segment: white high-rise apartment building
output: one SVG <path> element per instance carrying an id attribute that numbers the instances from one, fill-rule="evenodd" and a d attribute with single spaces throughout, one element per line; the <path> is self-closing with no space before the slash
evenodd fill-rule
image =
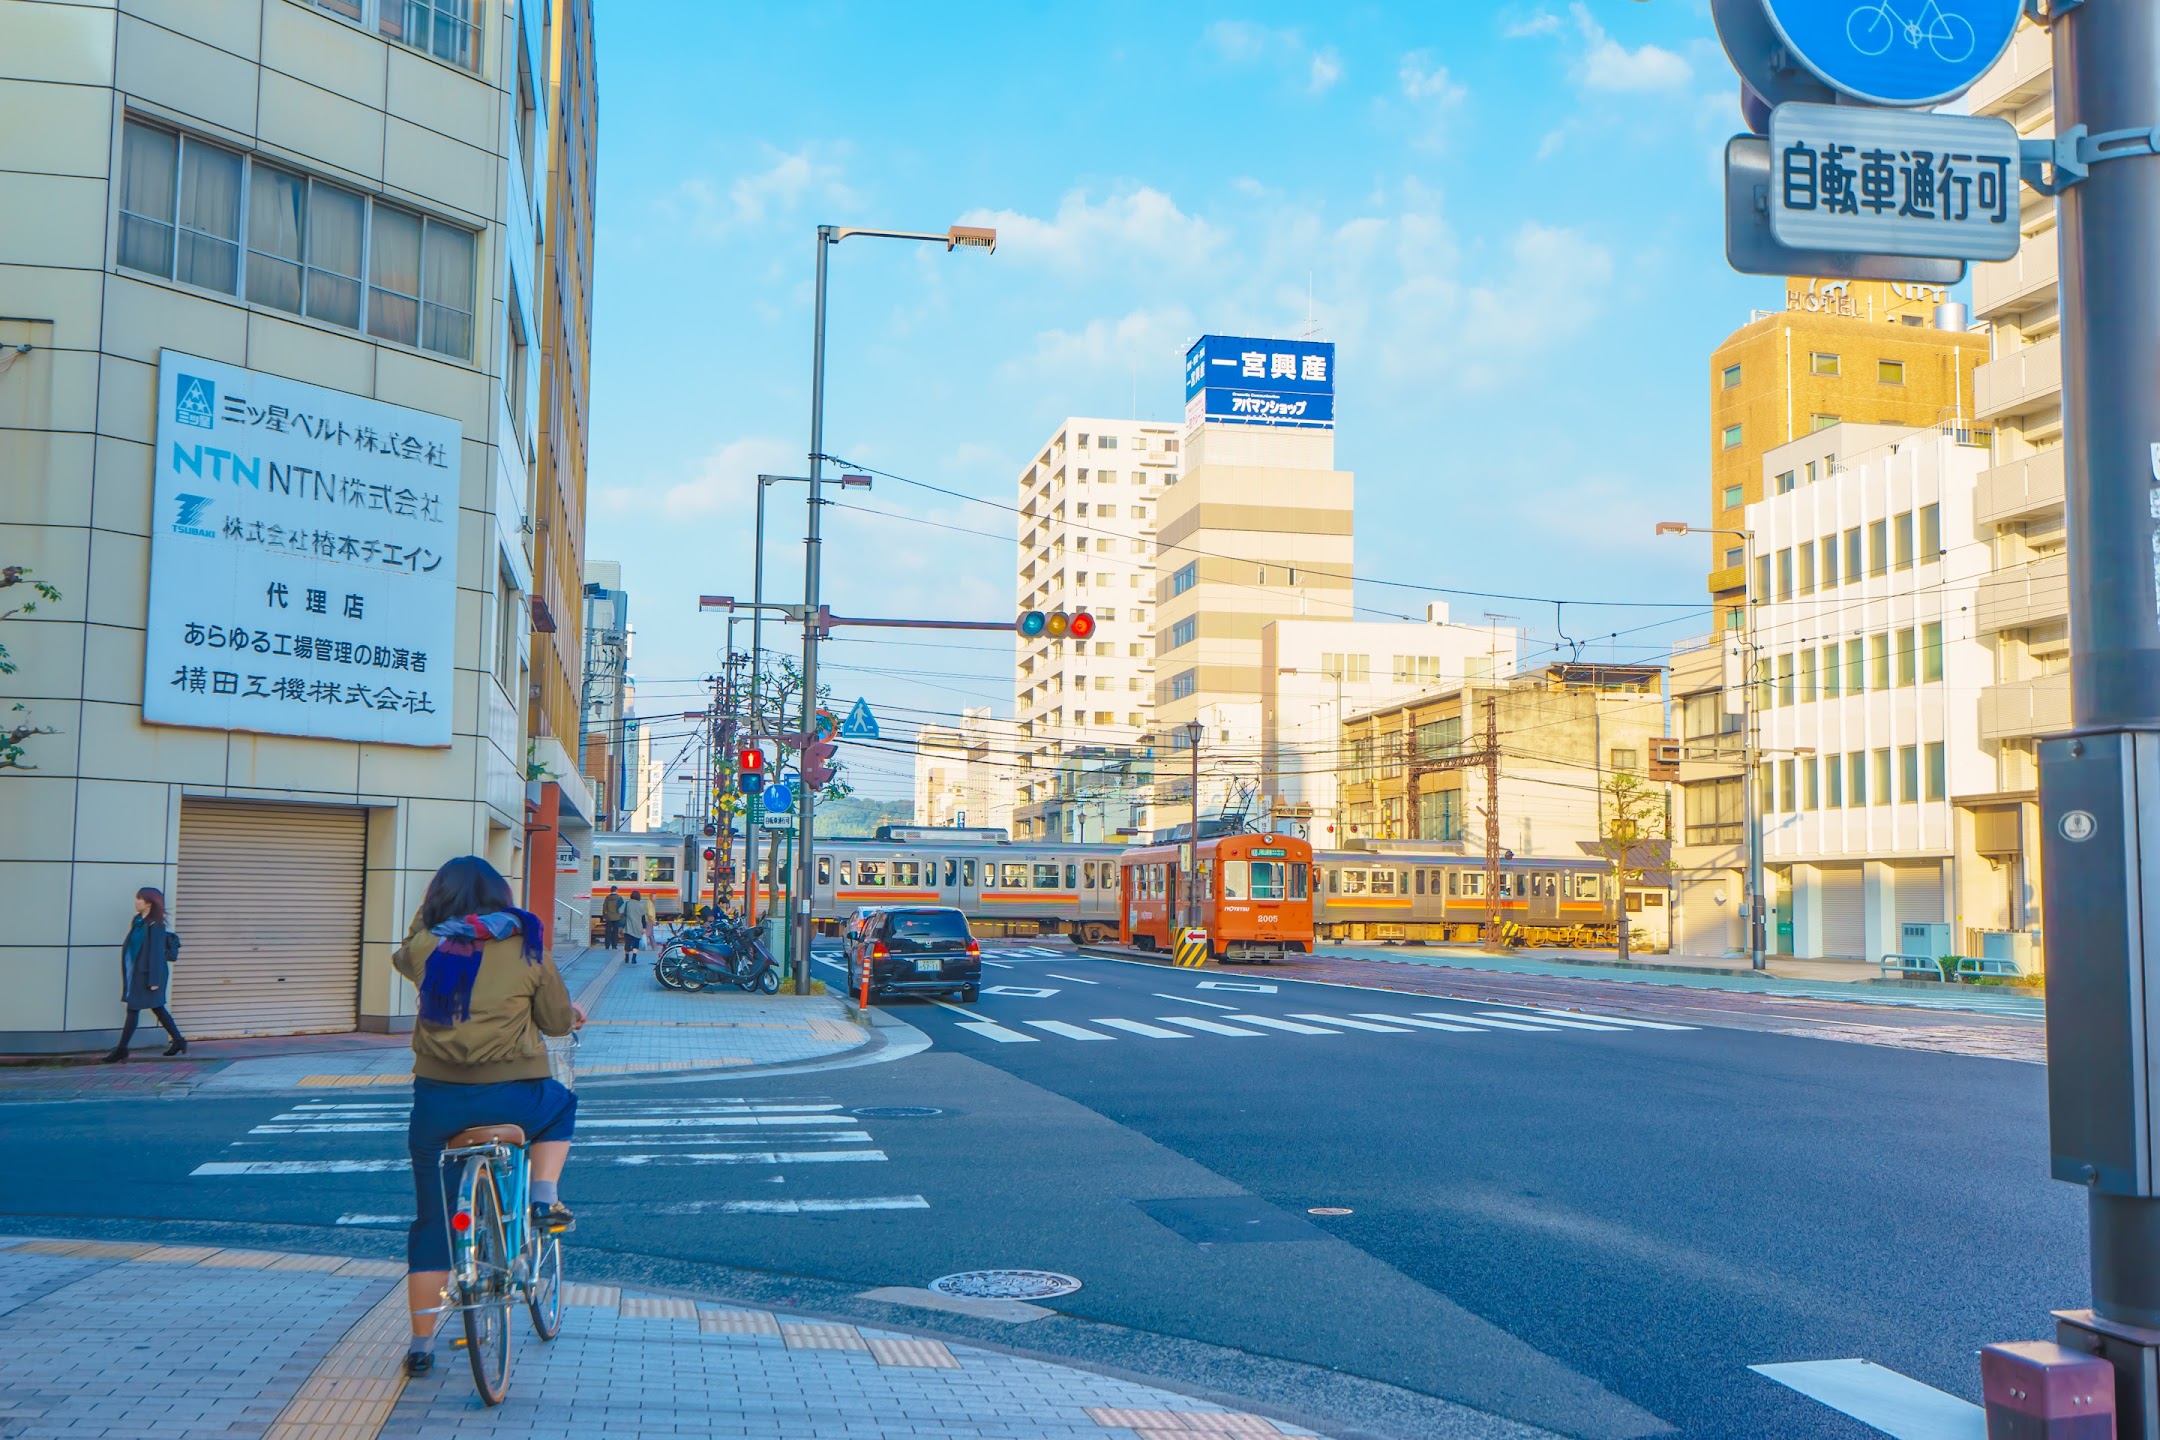
<path id="1" fill-rule="evenodd" d="M 1087 610 L 1097 619 L 1096 633 L 1086 641 L 1040 639 L 1016 641 L 1015 712 L 1020 754 L 1013 826 L 1018 837 L 1062 836 L 1066 829 L 1065 760 L 1084 748 L 1092 752 L 1142 745 L 1152 716 L 1154 675 L 1151 651 L 1156 523 L 1161 497 L 1181 474 L 1179 424 L 1073 417 L 1064 420 L 1018 478 L 1019 532 L 1017 610 Z"/>

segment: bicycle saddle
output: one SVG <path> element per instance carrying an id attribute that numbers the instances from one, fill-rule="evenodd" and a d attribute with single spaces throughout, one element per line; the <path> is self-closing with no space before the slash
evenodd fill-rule
<path id="1" fill-rule="evenodd" d="M 455 1134 L 446 1142 L 445 1149 L 456 1149 L 493 1144 L 503 1144 L 519 1148 L 526 1144 L 525 1131 L 518 1125 L 498 1124 L 470 1127 Z"/>

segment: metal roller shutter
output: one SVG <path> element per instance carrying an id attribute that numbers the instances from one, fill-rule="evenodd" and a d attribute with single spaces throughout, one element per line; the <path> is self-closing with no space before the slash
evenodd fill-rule
<path id="1" fill-rule="evenodd" d="M 1944 921 L 1943 866 L 1937 861 L 1896 863 L 1892 867 L 1895 877 L 1895 908 L 1899 924 L 1923 922 L 1939 923 Z"/>
<path id="2" fill-rule="evenodd" d="M 1824 955 L 1828 957 L 1859 957 L 1865 954 L 1863 871 L 1860 867 L 1824 868 L 1821 872 L 1821 917 Z"/>
<path id="3" fill-rule="evenodd" d="M 177 1021 L 191 1037 L 338 1032 L 356 1029 L 366 822 L 365 809 L 187 799 L 182 806 L 177 884 L 171 900 L 171 924 L 185 943 L 172 975 L 172 1002 Z"/>

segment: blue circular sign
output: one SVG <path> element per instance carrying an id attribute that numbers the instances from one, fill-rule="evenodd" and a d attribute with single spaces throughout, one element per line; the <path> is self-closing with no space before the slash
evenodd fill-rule
<path id="1" fill-rule="evenodd" d="M 1936 104 L 1962 94 L 1998 59 L 2010 43 L 2020 15 L 2020 0 L 1762 0 L 1765 13 L 1795 58 L 1832 87 L 1846 95 L 1880 105 L 1908 107 Z"/>
<path id="2" fill-rule="evenodd" d="M 763 808 L 769 812 L 784 812 L 791 809 L 793 796 L 791 788 L 785 783 L 774 783 L 766 787 L 762 796 Z"/>

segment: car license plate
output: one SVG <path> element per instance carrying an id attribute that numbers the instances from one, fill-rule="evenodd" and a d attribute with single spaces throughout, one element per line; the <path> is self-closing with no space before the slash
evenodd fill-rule
<path id="1" fill-rule="evenodd" d="M 941 961 L 935 956 L 915 959 L 915 970 L 919 973 L 938 973 L 941 968 Z"/>

